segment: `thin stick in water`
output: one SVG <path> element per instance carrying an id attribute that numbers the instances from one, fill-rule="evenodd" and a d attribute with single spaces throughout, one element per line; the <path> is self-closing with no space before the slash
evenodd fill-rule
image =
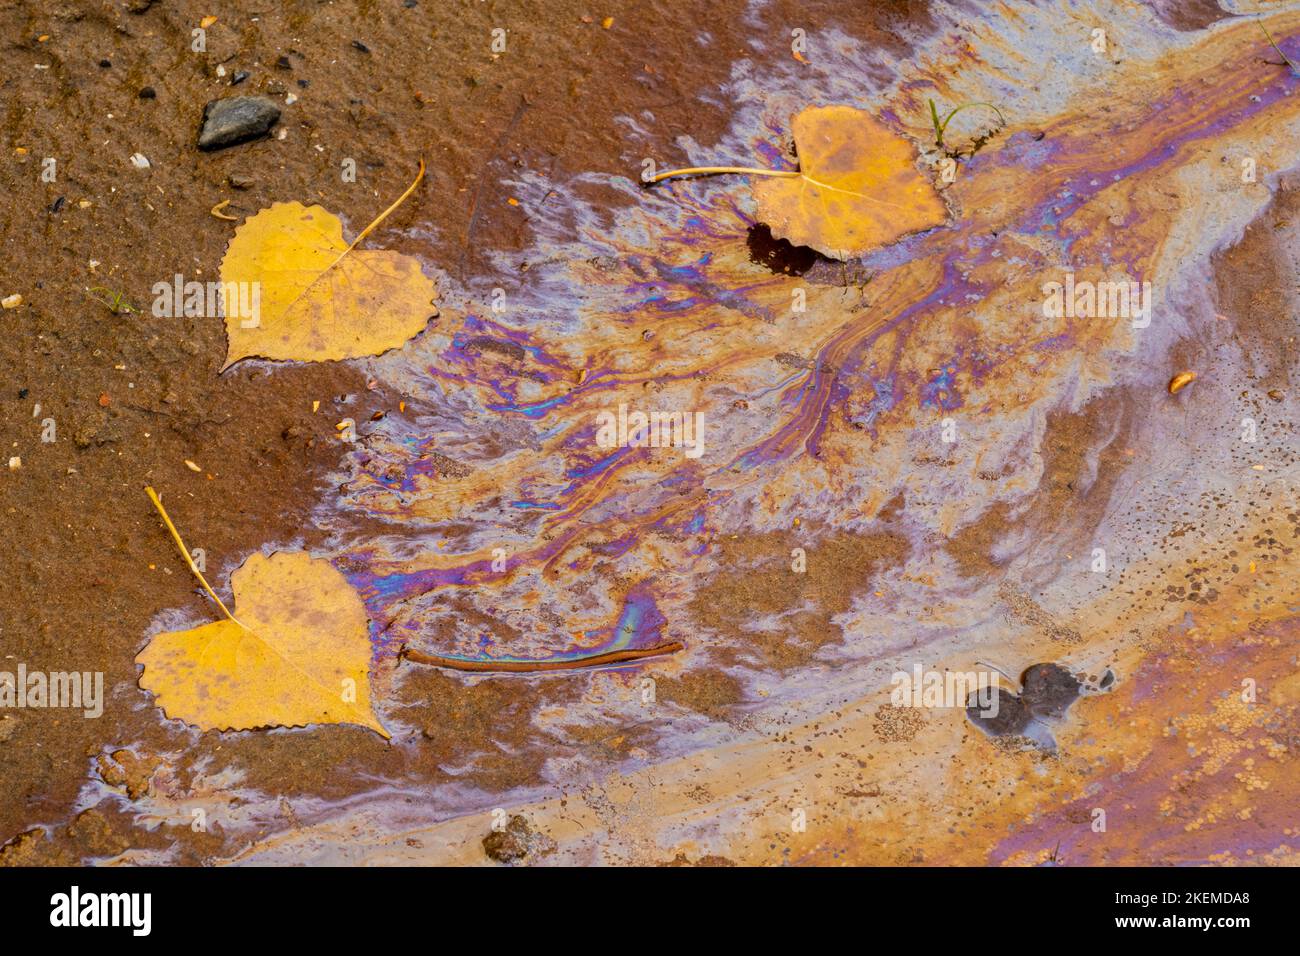
<path id="1" fill-rule="evenodd" d="M 400 656 L 413 662 L 467 672 L 500 672 L 517 673 L 540 672 L 583 669 L 637 660 L 676 652 L 684 649 L 684 643 L 673 641 L 646 648 L 605 652 L 587 657 L 558 661 L 480 660 L 432 655 L 403 648 Z"/>
<path id="2" fill-rule="evenodd" d="M 647 184 L 656 183 L 668 178 L 690 175 L 742 174 L 747 174 L 780 177 L 797 177 L 802 174 L 798 171 L 786 171 L 744 167 L 718 166 L 706 166 L 682 168 L 660 173 L 646 181 Z"/>

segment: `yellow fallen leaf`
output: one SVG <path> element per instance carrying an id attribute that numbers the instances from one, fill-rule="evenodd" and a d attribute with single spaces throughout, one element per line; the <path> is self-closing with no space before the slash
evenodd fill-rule
<path id="1" fill-rule="evenodd" d="M 843 105 L 805 108 L 792 119 L 792 131 L 801 167 L 796 172 L 738 167 L 693 167 L 657 174 L 650 182 L 686 174 L 741 173 L 766 177 L 752 186 L 760 220 L 769 226 L 773 235 L 839 260 L 854 257 L 889 244 L 906 235 L 945 223 L 948 212 L 933 183 L 916 170 L 914 146 L 863 111 Z"/>
<path id="2" fill-rule="evenodd" d="M 948 213 L 932 182 L 916 171 L 914 146 L 864 112 L 845 105 L 803 109 L 792 121 L 792 131 L 800 164 L 799 177 L 760 180 L 753 187 L 760 220 L 768 225 L 774 235 L 842 260 L 887 245 L 906 235 L 944 223 Z"/>
<path id="3" fill-rule="evenodd" d="M 153 693 L 165 714 L 204 729 L 235 730 L 277 726 L 295 727 L 324 723 L 353 723 L 372 729 L 386 738 L 390 736 L 372 712 L 369 700 L 368 671 L 371 651 L 365 608 L 358 594 L 329 562 L 301 552 L 278 552 L 268 557 L 255 553 L 230 577 L 238 619 L 226 608 L 202 576 L 153 489 L 146 488 L 192 571 L 228 618 L 184 631 L 158 633 L 135 659 L 144 668 L 139 685 Z"/>
<path id="4" fill-rule="evenodd" d="M 221 266 L 222 283 L 242 283 L 244 302 L 251 303 L 257 289 L 258 309 L 227 308 L 228 354 L 223 370 L 241 359 L 254 356 L 277 360 L 324 361 L 375 355 L 399 346 L 425 328 L 436 289 L 433 281 L 423 275 L 417 259 L 389 250 L 356 250 L 356 246 L 414 191 L 425 173 L 422 160 L 418 177 L 406 191 L 350 243 L 344 242 L 341 221 L 319 205 L 305 206 L 298 202 L 277 203 L 246 220 L 233 235 Z"/>

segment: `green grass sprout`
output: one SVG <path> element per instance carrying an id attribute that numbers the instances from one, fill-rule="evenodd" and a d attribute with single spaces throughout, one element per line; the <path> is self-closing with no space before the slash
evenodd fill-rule
<path id="1" fill-rule="evenodd" d="M 977 107 L 984 107 L 990 109 L 997 115 L 1000 122 L 1005 126 L 1007 122 L 998 108 L 992 104 L 984 102 L 967 103 L 953 109 L 941 120 L 934 99 L 929 99 L 929 104 L 935 135 L 936 148 L 945 149 L 943 138 L 948 125 L 955 115 L 966 109 Z"/>

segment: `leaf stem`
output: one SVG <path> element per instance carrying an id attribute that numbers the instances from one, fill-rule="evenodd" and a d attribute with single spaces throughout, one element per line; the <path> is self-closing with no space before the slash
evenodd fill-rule
<path id="1" fill-rule="evenodd" d="M 1007 679 L 1012 685 L 1017 693 L 1022 693 L 1022 688 L 1019 680 L 1013 677 L 1000 667 L 992 663 L 977 659 L 976 664 L 988 667 Z"/>
<path id="2" fill-rule="evenodd" d="M 207 592 L 231 621 L 248 630 L 229 610 L 211 587 L 193 562 L 192 558 L 179 533 L 163 506 L 160 498 L 152 487 L 146 486 L 145 490 L 166 524 L 189 568 Z"/>
<path id="3" fill-rule="evenodd" d="M 418 174 L 413 182 L 400 197 L 381 213 L 360 233 L 355 238 L 343 255 L 347 254 L 368 235 L 379 226 L 381 222 L 403 203 L 417 187 L 424 177 L 426 168 L 424 160 L 420 158 Z"/>
<path id="4" fill-rule="evenodd" d="M 646 180 L 647 184 L 654 183 L 673 177 L 689 175 L 707 175 L 732 173 L 739 174 L 763 175 L 777 177 L 796 177 L 802 175 L 798 170 L 784 171 L 745 167 L 719 166 L 705 166 L 682 168 L 660 173 L 650 179 Z"/>

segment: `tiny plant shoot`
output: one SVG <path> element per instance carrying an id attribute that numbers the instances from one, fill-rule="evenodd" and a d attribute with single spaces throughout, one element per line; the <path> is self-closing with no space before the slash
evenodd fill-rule
<path id="1" fill-rule="evenodd" d="M 124 292 L 116 292 L 105 287 L 93 287 L 87 290 L 87 297 L 105 306 L 114 314 L 131 314 L 140 311 L 126 301 Z"/>
<path id="2" fill-rule="evenodd" d="M 975 107 L 984 107 L 992 110 L 997 116 L 1002 125 L 1006 126 L 1006 120 L 996 106 L 989 103 L 981 102 L 967 103 L 952 109 L 941 121 L 934 99 L 928 101 L 935 134 L 935 144 L 937 148 L 944 149 L 944 134 L 950 121 L 961 111 Z"/>

